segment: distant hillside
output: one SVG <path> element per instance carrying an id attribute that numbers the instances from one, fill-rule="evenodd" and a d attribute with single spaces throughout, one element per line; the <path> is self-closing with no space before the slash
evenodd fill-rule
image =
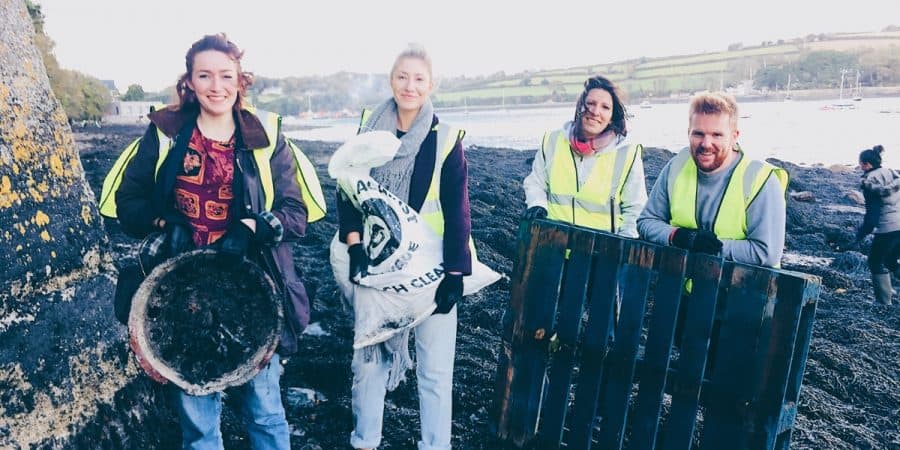
<path id="1" fill-rule="evenodd" d="M 581 91 L 585 78 L 595 74 L 603 74 L 614 80 L 633 104 L 650 97 L 654 102 L 674 98 L 680 99 L 696 91 L 726 89 L 740 96 L 784 96 L 790 78 L 792 91 L 805 91 L 796 96 L 809 95 L 826 96 L 841 85 L 842 70 L 846 87 L 855 86 L 858 72 L 859 84 L 867 93 L 900 95 L 900 26 L 891 26 L 879 33 L 841 33 L 810 35 L 801 38 L 763 42 L 756 46 L 733 44 L 719 52 L 652 58 L 644 58 L 543 71 L 443 79 L 434 95 L 435 105 L 441 108 L 537 104 L 552 102 L 572 102 Z M 258 76 L 249 95 L 254 105 L 289 116 L 314 116 L 356 115 L 362 107 L 373 105 L 390 95 L 387 74 L 366 74 L 342 72 L 324 76 L 275 78 Z M 168 98 L 169 93 L 161 93 L 157 97 Z"/>
<path id="2" fill-rule="evenodd" d="M 759 46 L 746 47 L 736 43 L 721 52 L 639 59 L 545 71 L 483 77 L 445 80 L 435 98 L 435 103 L 443 107 L 455 106 L 531 104 L 553 101 L 573 101 L 582 88 L 585 78 L 595 74 L 602 74 L 612 79 L 632 100 L 687 95 L 694 91 L 725 89 L 741 96 L 785 90 L 790 76 L 792 89 L 819 89 L 839 87 L 843 70 L 848 88 L 852 77 L 854 85 L 858 71 L 861 86 L 900 86 L 900 27 L 891 26 L 878 33 L 841 33 L 812 35 L 787 41 L 783 40 L 762 42 Z"/>

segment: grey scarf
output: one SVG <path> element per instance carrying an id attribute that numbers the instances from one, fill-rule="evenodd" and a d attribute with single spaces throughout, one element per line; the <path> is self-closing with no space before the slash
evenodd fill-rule
<path id="1" fill-rule="evenodd" d="M 401 145 L 394 159 L 379 167 L 372 168 L 370 174 L 374 180 L 408 204 L 411 179 L 416 157 L 422 144 L 431 130 L 433 119 L 433 106 L 430 99 L 425 102 L 408 130 L 400 139 Z M 409 350 L 410 329 L 408 328 L 382 343 L 368 346 L 354 352 L 352 364 L 355 368 L 354 372 L 362 373 L 361 366 L 377 361 L 390 363 L 386 385 L 387 391 L 393 391 L 405 378 L 406 371 L 414 366 Z M 396 133 L 398 125 L 398 112 L 395 100 L 390 98 L 375 109 L 361 132 L 376 131 L 385 131 Z"/>
<path id="2" fill-rule="evenodd" d="M 407 132 L 400 139 L 401 145 L 394 159 L 382 166 L 373 168 L 370 173 L 377 182 L 405 202 L 409 201 L 410 182 L 416 157 L 422 144 L 431 130 L 434 112 L 432 103 L 429 98 L 423 105 Z M 372 131 L 381 130 L 396 133 L 398 125 L 398 112 L 395 100 L 390 98 L 375 109 L 372 114 L 363 131 Z"/>

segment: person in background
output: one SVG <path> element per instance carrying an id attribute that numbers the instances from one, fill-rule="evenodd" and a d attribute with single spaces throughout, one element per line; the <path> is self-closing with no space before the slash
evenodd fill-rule
<path id="1" fill-rule="evenodd" d="M 872 148 L 861 151 L 859 158 L 859 166 L 863 173 L 861 181 L 861 187 L 865 200 L 866 212 L 863 221 L 856 234 L 857 243 L 861 242 L 866 236 L 874 231 L 874 237 L 868 257 L 868 265 L 871 273 L 876 303 L 891 306 L 893 293 L 891 279 L 891 272 L 900 275 L 898 260 L 900 256 L 900 176 L 893 170 L 882 166 L 882 155 L 884 148 L 879 144 Z"/>
<path id="2" fill-rule="evenodd" d="M 282 134 L 272 124 L 278 124 L 277 116 L 247 110 L 244 104 L 247 88 L 253 83 L 252 75 L 241 69 L 242 51 L 223 34 L 206 35 L 190 47 L 185 58 L 186 70 L 177 83 L 178 103 L 149 114 L 150 124 L 115 194 L 117 215 L 125 232 L 138 238 L 157 233 L 156 246 L 164 257 L 171 257 L 192 248 L 211 245 L 217 247 L 224 264 L 237 264 L 246 257 L 266 267 L 284 294 L 285 332 L 275 353 L 267 365 L 251 380 L 237 389 L 242 397 L 242 414 L 246 421 L 251 446 L 255 449 L 290 449 L 289 430 L 281 397 L 279 379 L 283 371 L 279 356 L 296 351 L 298 338 L 308 321 L 308 300 L 302 283 L 296 275 L 290 244 L 304 235 L 307 224 L 307 211 L 296 176 L 296 162 Z M 220 421 L 222 393 L 192 396 L 170 383 L 173 404 L 178 413 L 184 448 L 196 449 L 223 448 Z M 270 180 L 273 191 L 263 189 Z"/>
<path id="3" fill-rule="evenodd" d="M 637 228 L 641 238 L 662 245 L 671 245 L 691 251 L 718 255 L 736 262 L 772 267 L 779 267 L 784 247 L 786 218 L 785 194 L 788 183 L 788 172 L 769 163 L 748 159 L 737 142 L 740 132 L 738 125 L 738 105 L 732 96 L 721 92 L 707 93 L 695 95 L 690 101 L 688 134 L 689 146 L 674 156 L 661 170 L 644 209 L 637 221 Z"/>
<path id="4" fill-rule="evenodd" d="M 472 255 L 469 245 L 471 224 L 467 185 L 467 164 L 461 141 L 463 133 L 450 133 L 448 125 L 441 123 L 435 114 L 430 98 L 433 88 L 431 59 L 422 46 L 412 45 L 397 56 L 390 72 L 390 85 L 393 95 L 370 113 L 366 110 L 361 121 L 360 132 L 383 130 L 395 133 L 401 141 L 400 149 L 393 160 L 371 171 L 371 175 L 378 183 L 418 212 L 442 240 L 444 275 L 435 295 L 436 312 L 415 327 L 416 367 L 420 405 L 421 440 L 417 443 L 420 450 L 449 449 L 451 440 L 452 384 L 457 326 L 457 303 L 463 294 L 463 277 L 472 273 Z M 353 359 L 352 407 L 355 423 L 349 442 L 355 448 L 376 448 L 382 440 L 384 397 L 388 388 L 393 389 L 409 365 L 401 356 L 406 350 L 391 351 L 378 344 L 375 352 L 355 351 Z M 338 194 L 339 238 L 348 245 L 351 279 L 367 267 L 368 259 L 361 242 L 362 216 L 342 194 Z"/>
<path id="5" fill-rule="evenodd" d="M 531 172 L 523 181 L 527 208 L 523 218 L 530 220 L 545 218 L 618 234 L 630 238 L 638 237 L 635 223 L 647 199 L 647 194 L 642 159 L 642 145 L 627 142 L 626 108 L 617 89 L 610 80 L 602 76 L 594 76 L 585 81 L 584 89 L 577 101 L 573 121 L 565 123 L 561 129 L 545 132 L 541 148 L 535 155 Z"/>

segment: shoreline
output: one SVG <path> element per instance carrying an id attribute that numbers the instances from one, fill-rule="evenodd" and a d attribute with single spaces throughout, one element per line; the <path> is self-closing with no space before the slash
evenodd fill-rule
<path id="1" fill-rule="evenodd" d="M 868 252 L 868 242 L 857 251 L 844 251 L 862 217 L 860 204 L 852 197 L 859 183 L 856 174 L 800 166 L 784 161 L 772 161 L 791 173 L 788 201 L 786 253 L 782 268 L 820 276 L 822 283 L 812 341 L 795 422 L 792 448 L 888 448 L 900 441 L 895 419 L 900 397 L 895 381 L 900 379 L 900 352 L 890 345 L 900 333 L 900 309 L 869 305 L 872 294 L 863 252 Z M 327 162 L 339 144 L 296 140 L 316 168 L 328 203 L 328 216 L 309 226 L 306 237 L 294 246 L 294 259 L 310 296 L 312 328 L 321 331 L 303 336 L 300 352 L 287 362 L 282 382 L 295 448 L 344 448 L 353 423 L 350 402 L 352 343 L 352 312 L 342 305 L 329 265 L 328 244 L 338 228 L 334 202 L 335 182 L 327 176 Z M 510 280 L 505 278 L 463 301 L 460 307 L 454 380 L 453 447 L 461 449 L 495 449 L 503 446 L 489 431 L 491 402 L 501 341 L 499 326 L 509 298 Z M 469 154 L 469 190 L 474 238 L 481 261 L 500 273 L 511 274 L 515 262 L 517 226 L 525 205 L 521 182 L 530 169 L 530 152 L 476 146 Z M 143 127 L 130 125 L 75 134 L 86 176 L 97 197 L 104 176 L 126 143 L 144 131 Z M 385 440 L 380 448 L 393 449 L 406 448 L 418 439 L 418 401 L 414 375 L 387 396 L 384 420 Z M 178 428 L 172 413 L 161 400 L 163 387 L 147 383 L 142 373 L 129 397 L 151 399 L 140 389 L 151 389 L 158 401 L 139 403 L 148 410 L 140 426 L 122 427 L 129 440 L 147 448 L 173 448 L 178 442 L 157 432 L 160 427 Z M 238 414 L 223 409 L 223 437 L 226 447 L 241 450 L 250 448 Z M 112 222 L 106 227 L 117 265 L 125 264 L 137 242 L 123 235 Z M 647 148 L 643 154 L 648 190 L 672 154 L 668 150 Z M 123 410 L 103 416 L 91 430 L 108 430 L 111 417 L 132 417 L 131 403 L 122 402 Z M 321 400 L 305 403 L 292 400 L 299 389 L 312 389 Z M 81 434 L 85 442 L 105 442 L 116 438 Z"/>
<path id="2" fill-rule="evenodd" d="M 508 109 L 557 108 L 572 107 L 572 101 L 560 102 L 547 101 L 539 103 L 519 103 L 500 105 L 478 105 L 443 107 L 435 107 L 436 112 L 486 111 L 500 111 Z M 813 101 L 840 100 L 840 88 L 826 89 L 792 90 L 790 94 L 793 101 Z M 690 99 L 692 95 L 681 95 L 672 97 L 625 97 L 626 107 L 640 109 L 640 103 L 647 100 L 651 105 L 658 104 L 686 104 Z M 785 101 L 786 94 L 785 90 L 765 93 L 734 95 L 738 103 L 749 102 Z M 868 87 L 863 90 L 863 99 L 888 98 L 900 97 L 900 86 L 895 87 Z M 850 101 L 849 97 L 844 101 Z"/>

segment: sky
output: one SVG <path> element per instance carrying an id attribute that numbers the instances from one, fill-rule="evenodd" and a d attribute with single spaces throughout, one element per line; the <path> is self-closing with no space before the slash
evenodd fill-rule
<path id="1" fill-rule="evenodd" d="M 900 0 L 856 0 L 837 8 L 819 0 L 758 0 L 741 2 L 701 0 L 545 1 L 458 0 L 441 2 L 428 1 L 258 0 L 237 2 L 230 0 L 32 0 L 41 5 L 45 16 L 45 32 L 56 42 L 55 53 L 60 65 L 98 78 L 114 80 L 121 93 L 131 84 L 139 84 L 147 91 L 158 91 L 172 85 L 184 71 L 184 55 L 192 43 L 206 34 L 223 32 L 244 51 L 243 69 L 264 77 L 327 75 L 342 71 L 369 73 L 387 73 L 397 54 L 411 42 L 423 44 L 433 58 L 435 76 L 473 76 L 600 64 L 635 58 L 722 51 L 734 42 L 750 45 L 820 33 L 879 31 L 889 25 L 900 25 Z"/>

